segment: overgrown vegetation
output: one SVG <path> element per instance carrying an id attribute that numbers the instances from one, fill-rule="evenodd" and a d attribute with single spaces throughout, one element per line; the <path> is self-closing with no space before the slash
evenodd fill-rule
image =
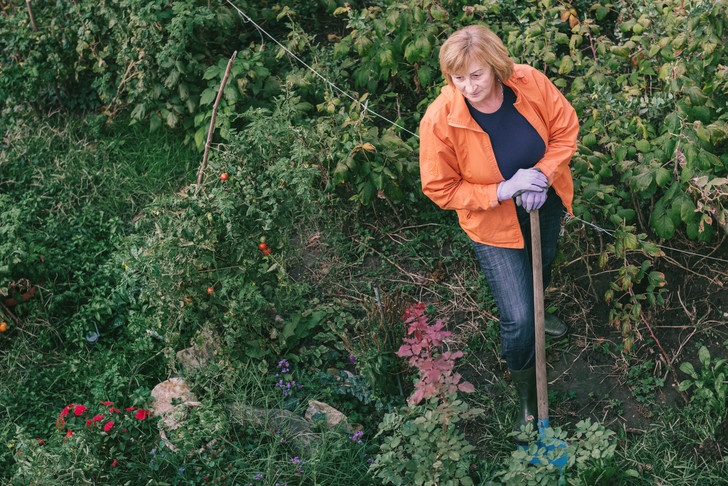
<path id="1" fill-rule="evenodd" d="M 725 308 L 728 165 L 728 61 L 725 50 L 728 5 L 725 1 L 591 2 L 419 0 L 399 1 L 142 2 L 138 0 L 34 2 L 0 0 L 0 316 L 0 405 L 0 480 L 11 485 L 104 483 L 239 484 L 555 484 L 723 484 L 728 444 Z M 563 427 L 552 432 L 571 443 L 565 470 L 523 461 L 544 451 L 514 452 L 508 433 L 515 406 L 498 357 L 497 314 L 466 239 L 450 215 L 434 207 L 419 191 L 416 126 L 425 108 L 439 93 L 438 47 L 453 30 L 473 22 L 485 23 L 502 37 L 516 60 L 544 70 L 575 106 L 581 122 L 579 149 L 572 162 L 577 191 L 572 222 L 560 249 L 555 308 L 571 315 L 572 341 L 550 344 L 552 365 L 585 352 L 617 375 L 627 395 L 601 397 L 590 389 L 591 411 L 574 407 L 579 389 L 550 400 Z M 422 377 L 396 353 L 407 338 L 404 310 L 419 301 L 422 319 L 442 320 L 448 329 L 416 364 L 421 371 L 436 363 L 442 375 Z M 165 418 L 134 415 L 151 407 L 150 390 L 171 376 L 183 378 L 197 399 L 175 404 L 183 426 L 169 430 Z M 213 108 L 230 56 L 238 51 L 223 92 L 203 183 L 195 184 Z M 312 400 L 326 402 L 349 418 L 335 427 L 326 423 L 334 412 L 309 411 Z M 636 425 L 623 412 L 627 399 L 637 402 L 646 420 Z M 682 263 L 678 251 L 713 257 Z M 453 385 L 445 391 L 425 392 L 439 383 Z M 687 281 L 700 283 L 701 290 L 690 294 Z M 192 367 L 184 353 L 197 356 Z"/>

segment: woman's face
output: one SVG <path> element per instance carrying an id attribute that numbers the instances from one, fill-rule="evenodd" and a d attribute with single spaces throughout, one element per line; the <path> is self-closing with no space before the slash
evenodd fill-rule
<path id="1" fill-rule="evenodd" d="M 489 65 L 482 64 L 477 61 L 472 61 L 467 68 L 467 72 L 461 73 L 455 73 L 451 75 L 453 84 L 472 105 L 476 107 L 499 96 L 500 92 L 496 89 L 497 85 L 493 70 Z"/>

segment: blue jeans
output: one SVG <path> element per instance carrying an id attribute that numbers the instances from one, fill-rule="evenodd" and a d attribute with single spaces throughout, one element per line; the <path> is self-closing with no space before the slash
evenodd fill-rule
<path id="1" fill-rule="evenodd" d="M 521 249 L 504 248 L 487 245 L 473 241 L 473 246 L 500 314 L 501 355 L 511 370 L 522 370 L 534 366 L 535 346 L 533 281 L 532 274 L 531 251 L 530 218 L 529 213 L 517 205 L 517 214 L 526 247 Z M 550 284 L 551 263 L 556 253 L 557 242 L 560 230 L 560 221 L 564 208 L 560 199 L 554 190 L 550 187 L 547 202 L 539 209 L 544 289 Z"/>

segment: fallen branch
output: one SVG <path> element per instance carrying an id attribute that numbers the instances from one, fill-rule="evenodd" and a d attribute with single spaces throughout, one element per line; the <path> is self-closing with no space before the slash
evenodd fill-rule
<path id="1" fill-rule="evenodd" d="M 237 54 L 236 50 L 232 55 L 229 61 L 223 78 L 214 104 L 206 143 L 202 161 L 197 180 L 197 187 L 196 191 L 198 191 L 202 181 L 207 162 L 210 147 L 215 125 L 216 114 L 223 92 L 225 86 L 235 58 Z"/>

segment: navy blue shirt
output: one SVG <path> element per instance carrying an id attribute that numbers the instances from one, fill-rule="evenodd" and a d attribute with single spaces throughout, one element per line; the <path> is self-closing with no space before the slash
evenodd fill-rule
<path id="1" fill-rule="evenodd" d="M 543 140 L 535 129 L 517 110 L 514 106 L 516 95 L 510 87 L 503 85 L 503 92 L 504 98 L 501 106 L 496 112 L 489 114 L 480 112 L 474 108 L 466 101 L 470 114 L 482 129 L 489 135 L 497 163 L 501 173 L 506 180 L 511 178 L 519 169 L 532 167 L 543 157 L 546 148 Z"/>

